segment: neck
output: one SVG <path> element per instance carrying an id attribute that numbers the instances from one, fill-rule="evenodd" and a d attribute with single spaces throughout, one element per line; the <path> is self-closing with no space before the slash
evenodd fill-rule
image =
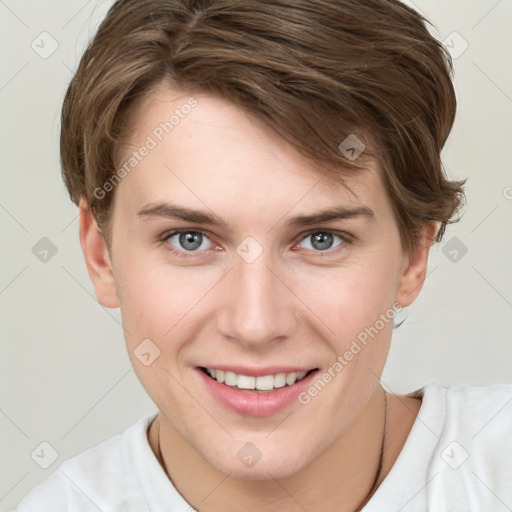
<path id="1" fill-rule="evenodd" d="M 389 425 L 398 426 L 398 416 L 404 413 L 396 409 L 403 400 L 390 400 L 388 410 L 388 426 L 385 438 L 383 465 L 376 480 L 383 441 L 385 398 L 383 390 L 379 385 L 370 398 L 362 414 L 344 435 L 311 463 L 298 472 L 287 478 L 262 480 L 240 480 L 225 475 L 209 465 L 177 431 L 163 422 L 160 415 L 150 428 L 149 440 L 154 452 L 175 486 L 185 499 L 200 512 L 218 511 L 233 512 L 240 510 L 239 504 L 243 502 L 245 511 L 297 510 L 317 510 L 320 504 L 322 509 L 343 512 L 352 512 L 361 508 L 366 503 L 388 473 L 396 459 L 403 444 L 397 443 L 396 436 L 390 436 Z M 415 413 L 406 429 L 400 428 L 400 442 L 404 442 L 415 418 Z M 388 440 L 393 448 L 392 454 L 386 451 Z M 405 408 L 410 410 L 410 402 Z"/>

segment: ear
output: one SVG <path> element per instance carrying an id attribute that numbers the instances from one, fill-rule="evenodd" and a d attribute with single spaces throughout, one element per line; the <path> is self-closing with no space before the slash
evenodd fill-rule
<path id="1" fill-rule="evenodd" d="M 119 307 L 119 303 L 112 270 L 112 264 L 105 239 L 98 226 L 90 208 L 85 199 L 81 199 L 79 206 L 79 223 L 80 241 L 86 264 L 89 275 L 94 287 L 96 296 L 101 305 L 110 308 L 115 308 Z"/>
<path id="2" fill-rule="evenodd" d="M 426 277 L 428 259 L 429 251 L 440 224 L 439 222 L 432 222 L 424 225 L 421 232 L 421 237 L 416 247 L 411 254 L 404 254 L 401 272 L 395 299 L 402 307 L 407 307 L 415 300 L 422 288 Z"/>

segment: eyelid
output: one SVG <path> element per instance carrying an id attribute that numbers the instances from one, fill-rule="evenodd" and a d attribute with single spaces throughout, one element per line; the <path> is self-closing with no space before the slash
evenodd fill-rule
<path id="1" fill-rule="evenodd" d="M 300 239 L 301 240 L 313 234 L 318 233 L 327 233 L 339 236 L 340 238 L 348 240 L 354 238 L 352 235 L 345 231 L 336 230 L 334 229 L 329 229 L 315 228 L 299 235 Z"/>

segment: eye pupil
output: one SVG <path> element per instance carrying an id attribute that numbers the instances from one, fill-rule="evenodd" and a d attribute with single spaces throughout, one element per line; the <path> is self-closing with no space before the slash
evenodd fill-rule
<path id="1" fill-rule="evenodd" d="M 179 241 L 183 248 L 190 250 L 194 250 L 201 246 L 202 240 L 202 236 L 200 233 L 190 232 L 185 232 L 180 234 Z"/>
<path id="2" fill-rule="evenodd" d="M 327 249 L 331 246 L 333 241 L 333 237 L 331 234 L 327 233 L 314 233 L 316 234 L 312 235 L 313 239 L 312 244 L 316 249 L 322 250 Z"/>

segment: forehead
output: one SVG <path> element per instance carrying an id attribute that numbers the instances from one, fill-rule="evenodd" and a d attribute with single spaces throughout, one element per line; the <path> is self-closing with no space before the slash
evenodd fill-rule
<path id="1" fill-rule="evenodd" d="M 263 122 L 223 99 L 203 93 L 191 93 L 161 85 L 140 103 L 131 120 L 127 142 L 121 154 L 120 167 L 127 163 L 134 164 L 121 182 L 116 193 L 122 195 L 132 211 L 148 203 L 180 199 L 182 204 L 221 209 L 225 208 L 238 209 L 239 213 L 251 209 L 251 213 L 271 212 L 281 216 L 293 208 L 296 212 L 322 206 L 343 205 L 367 205 L 377 212 L 389 207 L 376 163 L 369 160 L 368 168 L 348 174 L 344 171 L 344 179 L 348 188 L 328 177 L 315 164 Z"/>

